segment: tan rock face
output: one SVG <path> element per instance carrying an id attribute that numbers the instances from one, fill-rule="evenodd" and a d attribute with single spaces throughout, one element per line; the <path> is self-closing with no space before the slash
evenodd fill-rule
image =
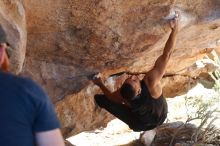
<path id="1" fill-rule="evenodd" d="M 25 13 L 23 5 L 20 1 L 14 0 L 9 1 L 7 0 L 4 0 L 0 1 L 0 23 L 3 28 L 7 34 L 7 39 L 9 44 L 11 45 L 11 49 L 9 50 L 11 65 L 11 69 L 14 73 L 18 73 L 21 72 L 25 57 L 26 47 L 27 37 L 26 24 L 26 20 Z"/>
<path id="2" fill-rule="evenodd" d="M 182 16 L 181 23 L 181 29 L 178 35 L 178 39 L 175 51 L 170 62 L 167 72 L 174 73 L 190 65 L 199 58 L 201 58 L 205 48 L 217 48 L 220 30 L 219 27 L 220 21 L 219 2 L 214 0 L 201 0 L 194 2 L 187 1 L 159 0 L 158 1 L 152 0 L 145 1 L 139 0 L 122 1 L 96 0 L 82 0 L 78 1 L 68 0 L 58 0 L 54 1 L 50 0 L 45 1 L 41 0 L 37 1 L 33 0 L 24 0 L 27 18 L 28 41 L 27 48 L 27 54 L 25 66 L 23 73 L 35 79 L 43 85 L 49 93 L 54 102 L 65 97 L 67 95 L 78 92 L 88 84 L 87 76 L 97 72 L 102 72 L 108 75 L 122 70 L 139 71 L 147 71 L 152 67 L 156 59 L 161 53 L 170 31 L 167 19 L 173 16 L 174 10 L 180 11 Z"/>
<path id="3" fill-rule="evenodd" d="M 72 131 L 76 126 L 75 133 L 83 129 L 88 129 L 95 127 L 105 122 L 106 113 L 96 119 L 93 112 L 94 104 L 92 99 L 95 92 L 84 95 L 88 88 L 93 86 L 86 77 L 96 72 L 102 72 L 106 77 L 111 74 L 123 71 L 148 71 L 153 65 L 155 61 L 162 52 L 165 43 L 169 35 L 170 31 L 169 25 L 167 19 L 172 18 L 175 10 L 181 11 L 181 28 L 178 34 L 177 43 L 169 64 L 167 70 L 167 74 L 174 74 L 188 67 L 214 48 L 219 51 L 220 17 L 220 2 L 217 0 L 199 0 L 195 1 L 181 0 L 131 0 L 127 1 L 121 0 L 37 0 L 13 0 L 9 2 L 7 0 L 3 0 L 1 5 L 0 18 L 4 19 L 4 23 L 8 22 L 8 31 L 13 29 L 11 39 L 17 49 L 13 53 L 17 55 L 14 59 L 15 68 L 21 69 L 25 54 L 25 50 L 26 29 L 28 34 L 27 41 L 27 50 L 24 67 L 22 71 L 22 75 L 30 77 L 39 82 L 45 88 L 56 105 L 58 114 L 64 126 L 65 131 Z M 168 94 L 174 95 L 179 89 L 172 90 L 172 86 L 166 89 Z M 26 13 L 27 28 L 25 29 L 25 15 Z M 7 11 L 9 15 L 6 18 Z"/>

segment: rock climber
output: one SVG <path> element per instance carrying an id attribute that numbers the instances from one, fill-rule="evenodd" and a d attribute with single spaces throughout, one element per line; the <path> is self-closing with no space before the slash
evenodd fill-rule
<path id="1" fill-rule="evenodd" d="M 164 48 L 162 55 L 158 57 L 152 69 L 146 73 L 144 75 L 143 79 L 139 79 L 138 74 L 131 74 L 127 76 L 129 76 L 118 90 L 114 92 L 110 92 L 110 91 L 104 84 L 101 76 L 96 76 L 93 80 L 94 84 L 100 87 L 100 88 L 104 94 L 97 94 L 94 98 L 99 107 L 103 108 L 127 124 L 132 130 L 137 131 L 144 131 L 153 129 L 162 124 L 165 120 L 167 116 L 168 110 L 166 99 L 163 97 L 161 80 L 164 74 L 174 48 L 176 40 L 176 36 L 178 31 L 179 21 L 180 17 L 178 12 L 176 12 L 174 18 L 170 22 L 171 32 L 167 41 Z"/>

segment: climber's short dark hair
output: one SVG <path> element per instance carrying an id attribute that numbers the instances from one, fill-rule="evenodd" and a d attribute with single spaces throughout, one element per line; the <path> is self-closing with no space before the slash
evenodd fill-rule
<path id="1" fill-rule="evenodd" d="M 124 83 L 121 87 L 120 92 L 121 96 L 126 99 L 129 100 L 133 99 L 136 95 L 136 92 L 132 85 L 128 84 L 129 83 Z"/>

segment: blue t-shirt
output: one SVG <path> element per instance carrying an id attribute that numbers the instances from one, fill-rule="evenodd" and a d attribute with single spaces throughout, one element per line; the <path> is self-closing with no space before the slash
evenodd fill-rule
<path id="1" fill-rule="evenodd" d="M 35 144 L 34 133 L 52 130 L 60 127 L 59 123 L 57 118 L 52 104 L 50 100 L 43 90 L 35 83 L 31 80 L 26 78 L 18 77 L 14 75 L 6 73 L 0 72 L 0 132 L 0 146 L 34 146 Z"/>

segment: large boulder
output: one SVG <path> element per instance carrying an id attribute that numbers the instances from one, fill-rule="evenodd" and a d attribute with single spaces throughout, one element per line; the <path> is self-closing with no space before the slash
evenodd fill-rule
<path id="1" fill-rule="evenodd" d="M 163 47 L 169 35 L 170 31 L 169 25 L 167 20 L 173 16 L 176 9 L 181 12 L 181 29 L 178 35 L 176 47 L 167 70 L 167 74 L 173 74 L 191 65 L 197 60 L 201 58 L 213 48 L 217 48 L 219 44 L 220 6 L 219 1 L 215 0 L 181 1 L 183 0 L 148 0 L 144 1 L 140 0 L 132 0 L 128 1 L 118 0 L 111 1 L 107 0 L 47 0 L 24 0 L 24 2 L 27 18 L 27 23 L 28 37 L 26 63 L 23 74 L 33 78 L 42 84 L 49 93 L 54 102 L 62 99 L 67 96 L 78 92 L 88 85 L 88 76 L 96 72 L 102 72 L 107 76 L 122 71 L 148 71 L 153 65 L 158 56 L 162 53 Z"/>
<path id="2" fill-rule="evenodd" d="M 203 57 L 214 49 L 219 51 L 220 41 L 219 35 L 220 31 L 220 0 L 198 0 L 194 1 L 182 0 L 131 0 L 127 1 L 123 0 L 37 0 L 4 0 L 0 2 L 0 18 L 1 22 L 8 31 L 12 46 L 17 49 L 13 50 L 14 57 L 12 57 L 13 69 L 18 72 L 22 69 L 21 75 L 27 76 L 32 78 L 41 84 L 49 94 L 57 108 L 57 112 L 63 126 L 64 132 L 73 134 L 86 129 L 92 129 L 106 123 L 113 117 L 95 106 L 93 100 L 93 95 L 100 91 L 88 80 L 88 76 L 100 71 L 107 78 L 109 75 L 124 71 L 139 72 L 147 71 L 152 68 L 156 59 L 162 54 L 163 48 L 170 32 L 169 23 L 169 19 L 173 17 L 175 10 L 179 11 L 182 15 L 180 30 L 177 37 L 177 43 L 166 72 L 166 78 L 164 78 L 164 92 L 169 96 L 180 95 L 184 84 L 184 90 L 190 89 L 194 84 L 194 78 L 198 76 L 200 72 L 195 71 L 193 75 L 182 71 L 192 66 L 195 62 Z M 112 87 L 112 91 L 118 88 L 125 77 L 108 78 L 107 84 Z M 26 47 L 26 30 L 28 34 Z M 24 57 L 26 61 L 22 70 Z M 27 26 L 26 28 L 25 16 L 26 14 Z M 189 86 L 186 82 L 191 81 Z M 27 49 L 26 54 L 25 58 L 25 49 Z"/>

